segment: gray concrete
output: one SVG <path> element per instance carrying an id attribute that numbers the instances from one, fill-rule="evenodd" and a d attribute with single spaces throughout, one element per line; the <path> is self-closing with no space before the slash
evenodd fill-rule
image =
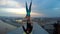
<path id="1" fill-rule="evenodd" d="M 46 31 L 39 25 L 35 22 L 33 24 L 33 29 L 32 34 L 50 34 Z M 7 33 L 8 34 L 23 34 L 24 31 L 23 31 L 22 27 L 18 28 L 17 29 Z"/>

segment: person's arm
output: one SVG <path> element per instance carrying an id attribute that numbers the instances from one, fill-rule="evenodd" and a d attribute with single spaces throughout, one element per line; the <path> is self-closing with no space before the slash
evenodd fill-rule
<path id="1" fill-rule="evenodd" d="M 23 25 L 22 27 L 24 31 L 25 33 L 26 31 L 26 30 Z"/>

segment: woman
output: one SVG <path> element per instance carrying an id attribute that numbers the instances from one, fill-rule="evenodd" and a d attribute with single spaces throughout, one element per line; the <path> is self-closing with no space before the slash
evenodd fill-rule
<path id="1" fill-rule="evenodd" d="M 31 22 L 30 19 L 31 7 L 32 3 L 31 1 L 30 6 L 28 10 L 27 3 L 26 4 L 26 10 L 27 14 L 26 15 L 27 23 L 27 27 L 26 30 L 24 26 L 22 26 L 22 27 L 24 31 L 26 34 L 30 34 L 32 31 L 32 29 L 33 27 Z"/>

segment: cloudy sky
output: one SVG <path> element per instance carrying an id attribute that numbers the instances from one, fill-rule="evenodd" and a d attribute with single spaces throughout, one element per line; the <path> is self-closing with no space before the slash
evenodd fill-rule
<path id="1" fill-rule="evenodd" d="M 60 0 L 34 0 L 31 2 L 33 2 L 32 6 L 32 10 L 31 15 L 33 17 L 60 17 Z M 25 6 L 25 2 L 27 1 L 29 7 L 30 2 L 32 1 L 30 0 L 0 0 L 0 16 L 8 16 L 12 17 L 10 16 L 16 17 L 16 16 L 20 17 L 24 17 L 26 14 Z"/>

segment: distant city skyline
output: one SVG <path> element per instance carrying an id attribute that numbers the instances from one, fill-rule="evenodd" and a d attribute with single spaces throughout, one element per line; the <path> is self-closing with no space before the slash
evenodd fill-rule
<path id="1" fill-rule="evenodd" d="M 33 3 L 32 6 L 32 11 L 31 16 L 34 17 L 60 17 L 60 0 L 32 0 L 32 3 Z M 24 17 L 26 15 L 25 2 L 27 1 L 29 6 L 29 3 L 30 5 L 31 0 L 0 0 L 0 16 L 11 16 L 15 17 L 13 16 L 17 17 L 16 16 L 20 17 Z"/>

